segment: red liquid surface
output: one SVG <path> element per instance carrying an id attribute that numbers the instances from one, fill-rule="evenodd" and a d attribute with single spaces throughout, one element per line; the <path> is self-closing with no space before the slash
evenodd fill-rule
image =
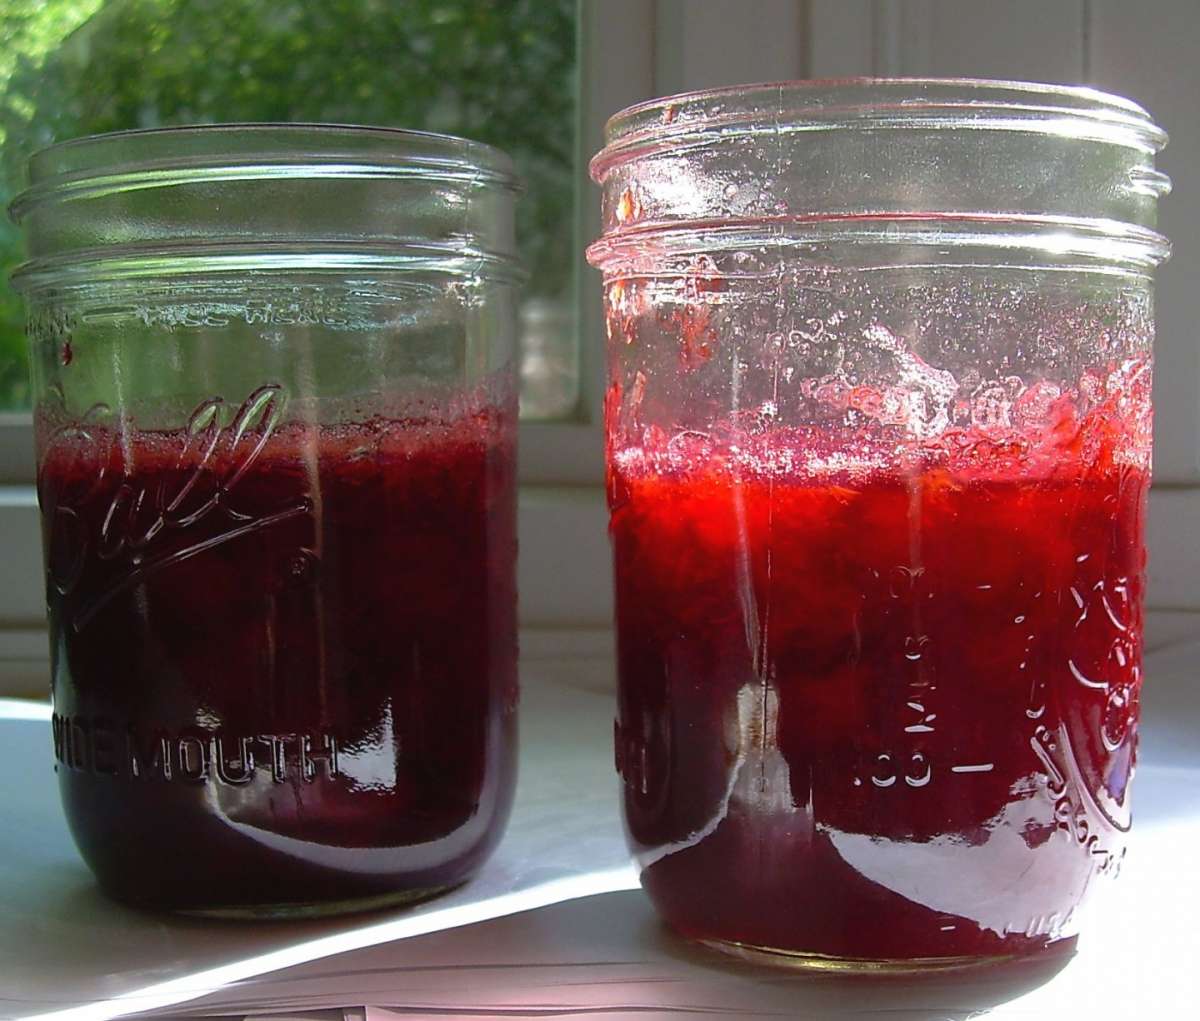
<path id="1" fill-rule="evenodd" d="M 1129 822 L 1128 788 L 1134 764 L 1141 655 L 1145 468 L 1113 455 L 1124 442 L 1106 438 L 1099 419 L 1070 434 L 1048 468 L 1012 457 L 996 444 L 931 455 L 904 470 L 880 467 L 797 469 L 811 451 L 805 438 L 780 432 L 691 458 L 645 448 L 617 452 L 610 479 L 616 576 L 620 691 L 616 746 L 630 842 L 643 864 L 643 884 L 666 920 L 689 937 L 842 958 L 901 961 L 1026 953 L 1074 935 L 1074 909 L 1098 876 L 1117 871 Z"/>
<path id="2" fill-rule="evenodd" d="M 231 422 L 178 433 L 131 433 L 123 444 L 101 430 L 72 430 L 49 440 L 39 482 L 48 546 L 56 766 L 69 821 L 81 851 L 105 888 L 125 900 L 171 908 L 210 909 L 317 904 L 429 891 L 464 880 L 498 841 L 511 801 L 516 756 L 515 509 L 511 429 L 506 417 L 487 410 L 447 424 L 384 420 L 333 428 L 281 426 L 268 436 L 249 401 Z"/>

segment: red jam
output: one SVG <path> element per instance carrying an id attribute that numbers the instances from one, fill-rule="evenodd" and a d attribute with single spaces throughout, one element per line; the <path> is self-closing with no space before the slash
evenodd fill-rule
<path id="1" fill-rule="evenodd" d="M 620 693 L 616 743 L 630 841 L 644 868 L 642 882 L 666 920 L 688 937 L 806 955 L 878 961 L 976 958 L 1034 951 L 1074 935 L 1074 911 L 1096 876 L 1117 871 L 1129 822 L 1128 787 L 1134 765 L 1142 645 L 1143 523 L 1149 468 L 1117 417 L 1119 397 L 1074 420 L 1064 396 L 1058 425 L 1037 440 L 962 432 L 922 446 L 908 464 L 822 452 L 818 435 L 775 428 L 721 440 L 693 437 L 614 450 L 610 489 L 616 580 Z"/>
<path id="2" fill-rule="evenodd" d="M 74 427 L 48 439 L 38 485 L 47 535 L 56 766 L 71 828 L 84 856 L 108 892 L 133 903 L 187 910 L 273 909 L 424 894 L 466 879 L 498 841 L 511 802 L 515 756 L 515 489 L 509 416 L 489 408 L 449 420 L 383 419 L 336 427 L 269 426 L 275 395 L 266 387 L 238 408 L 199 409 L 188 432 L 129 432 L 122 440 L 102 428 Z"/>

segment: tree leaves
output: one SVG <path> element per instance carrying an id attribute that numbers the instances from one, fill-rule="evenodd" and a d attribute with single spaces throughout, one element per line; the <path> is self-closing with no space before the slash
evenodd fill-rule
<path id="1" fill-rule="evenodd" d="M 20 0 L 0 0 L 0 36 L 6 47 L 0 61 L 0 131 L 3 135 L 0 183 L 6 203 L 19 188 L 27 155 L 53 141 L 106 131 L 188 123 L 248 121 L 326 121 L 376 124 L 455 133 L 496 145 L 511 153 L 528 189 L 518 209 L 518 235 L 535 294 L 560 295 L 567 291 L 571 264 L 575 106 L 575 0 L 107 0 L 44 0 L 39 7 Z M 0 303 L 0 405 L 28 402 L 19 301 L 9 291 Z M 22 258 L 15 232 L 0 231 L 0 262 L 7 273 Z"/>

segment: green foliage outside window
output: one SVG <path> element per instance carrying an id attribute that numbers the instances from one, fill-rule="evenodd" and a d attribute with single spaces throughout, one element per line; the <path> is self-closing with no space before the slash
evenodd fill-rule
<path id="1" fill-rule="evenodd" d="M 553 296 L 566 293 L 571 260 L 571 223 L 575 108 L 575 0 L 0 0 L 0 198 L 6 204 L 23 184 L 24 162 L 32 151 L 58 140 L 106 131 L 204 122 L 313 121 L 380 124 L 454 133 L 497 145 L 512 154 L 528 191 L 519 208 L 518 229 L 534 295 Z M 22 302 L 5 283 L 0 291 L 0 408 L 28 405 Z M 23 257 L 17 231 L 6 223 L 0 227 L 0 271 L 6 276 Z"/>

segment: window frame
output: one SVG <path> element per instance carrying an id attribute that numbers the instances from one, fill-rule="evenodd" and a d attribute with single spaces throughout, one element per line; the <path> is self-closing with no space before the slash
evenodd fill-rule
<path id="1" fill-rule="evenodd" d="M 1178 202 L 1189 203 L 1184 221 L 1200 217 L 1200 178 L 1190 172 L 1200 149 L 1200 131 L 1194 127 L 1194 91 L 1174 85 L 1178 69 L 1196 66 L 1187 55 L 1200 23 L 1200 11 L 1191 0 L 1160 0 L 1156 18 L 1122 0 L 1009 0 L 1005 5 L 973 0 L 808 0 L 810 71 L 813 77 L 957 75 L 1091 83 L 1109 91 L 1123 92 L 1144 103 L 1175 137 L 1165 151 L 1162 165 L 1175 179 L 1175 194 L 1163 203 L 1164 231 L 1176 240 L 1175 255 L 1157 276 L 1159 304 L 1156 368 L 1155 466 L 1146 519 L 1148 561 L 1146 609 L 1200 613 L 1200 543 L 1195 540 L 1195 523 L 1200 520 L 1200 360 L 1195 337 L 1196 290 L 1179 279 L 1194 276 L 1197 257 L 1182 243 L 1196 233 L 1179 225 Z M 1171 17 L 1192 18 L 1190 33 L 1166 27 Z M 1165 307 L 1161 300 L 1167 276 L 1172 277 L 1174 300 Z"/>
<path id="2" fill-rule="evenodd" d="M 0 485 L 32 485 L 36 472 L 33 444 L 31 415 L 27 412 L 0 412 Z M 4 543 L 4 536 L 0 534 L 0 543 Z"/>
<path id="3" fill-rule="evenodd" d="M 519 428 L 520 533 L 519 586 L 523 626 L 609 628 L 612 617 L 611 573 L 603 483 L 604 323 L 598 274 L 586 264 L 582 249 L 600 230 L 598 193 L 586 174 L 588 160 L 602 146 L 605 120 L 624 106 L 657 95 L 748 80 L 926 73 L 943 46 L 969 45 L 984 75 L 1007 67 L 1038 78 L 1036 60 L 1055 60 L 1054 41 L 1041 40 L 1035 55 L 1013 65 L 1013 48 L 1030 30 L 1028 21 L 982 2 L 950 4 L 941 0 L 907 0 L 903 6 L 883 0 L 720 0 L 581 0 L 578 24 L 578 99 L 574 282 L 579 362 L 579 403 L 568 420 L 522 422 Z M 1200 427 L 1183 436 L 1190 415 L 1200 421 L 1200 407 L 1183 408 L 1179 403 L 1160 411 L 1159 466 L 1149 506 L 1150 606 L 1200 611 L 1200 545 L 1190 537 L 1200 517 Z M 35 630 L 44 626 L 38 526 L 33 487 L 35 468 L 29 415 L 0 414 L 0 559 L 7 596 L 0 596 L 0 661 L 4 655 L 5 629 Z M 1088 77 L 1090 47 L 1104 34 L 1088 20 L 1107 15 L 1117 0 L 1064 0 L 1050 29 L 1073 39 L 1075 18 L 1081 38 L 1062 51 L 1062 61 L 1075 63 L 1053 77 Z"/>
<path id="4" fill-rule="evenodd" d="M 520 577 L 522 623 L 527 626 L 607 626 L 612 618 L 603 488 L 603 441 L 604 341 L 599 276 L 586 264 L 582 247 L 600 230 L 599 200 L 587 174 L 587 161 L 602 145 L 605 120 L 616 110 L 655 94 L 655 4 L 641 0 L 580 0 L 578 23 L 578 101 L 577 105 L 573 292 L 575 296 L 579 369 L 579 398 L 574 415 L 560 421 L 527 421 L 519 423 Z M 31 636 L 45 627 L 31 414 L 0 412 L 0 564 L 4 565 L 0 610 L 0 681 L 6 660 L 27 661 Z"/>
<path id="5" fill-rule="evenodd" d="M 603 447 L 601 431 L 604 374 L 601 300 L 595 276 L 582 254 L 586 241 L 600 233 L 598 200 L 587 174 L 587 160 L 602 146 L 604 122 L 614 111 L 653 94 L 654 5 L 643 0 L 579 0 L 577 27 L 578 80 L 576 138 L 574 261 L 571 287 L 575 306 L 575 338 L 578 363 L 578 398 L 574 413 L 560 420 L 527 420 L 519 423 L 519 480 L 522 485 L 601 485 L 603 480 Z M 0 412 L 0 486 L 33 486 L 36 473 L 30 412 Z M 5 538 L 0 534 L 0 555 Z"/>

